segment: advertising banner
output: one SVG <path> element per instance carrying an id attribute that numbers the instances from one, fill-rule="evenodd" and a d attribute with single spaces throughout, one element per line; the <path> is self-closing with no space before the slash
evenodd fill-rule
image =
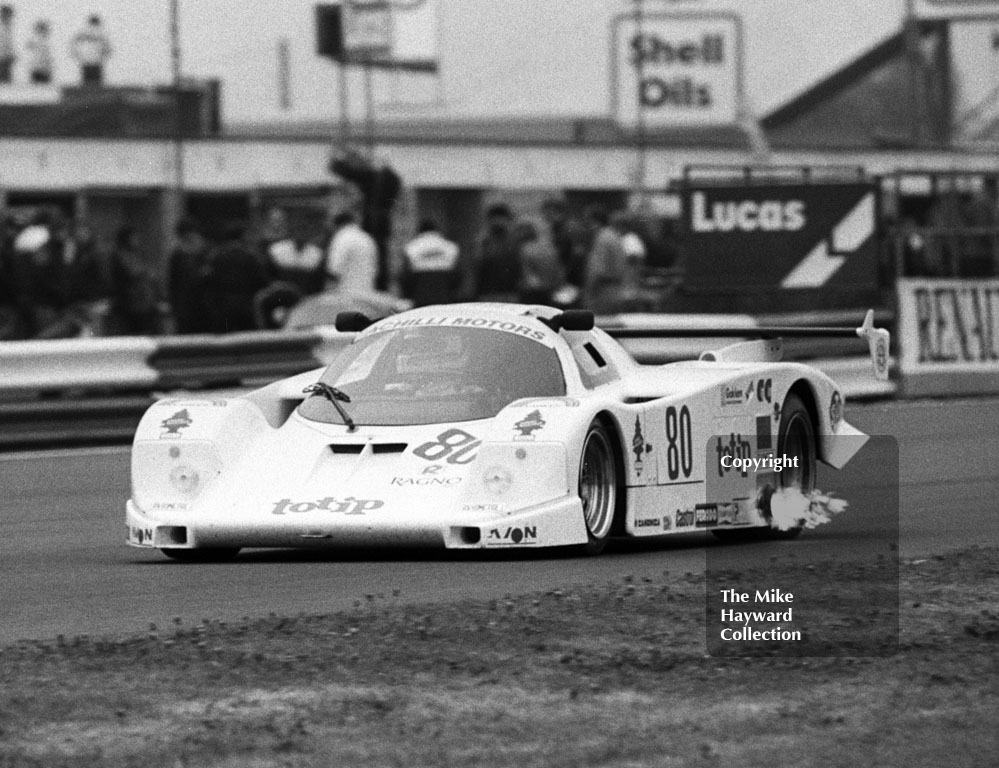
<path id="1" fill-rule="evenodd" d="M 898 308 L 897 316 L 901 353 L 899 361 L 900 394 L 910 397 L 949 394 L 978 394 L 999 392 L 999 280 L 925 279 L 898 279 L 897 286 Z"/>
<path id="2" fill-rule="evenodd" d="M 619 124 L 631 128 L 643 119 L 646 128 L 734 124 L 738 119 L 742 94 L 741 29 L 739 17 L 729 14 L 673 14 L 630 14 L 617 17 L 613 22 L 614 67 L 611 90 L 614 95 L 614 113 Z"/>
<path id="3" fill-rule="evenodd" d="M 915 18 L 924 19 L 944 19 L 967 18 L 992 20 L 999 19 L 999 0 L 912 0 L 911 13 Z"/>
<path id="4" fill-rule="evenodd" d="M 344 50 L 349 60 L 360 61 L 391 57 L 393 38 L 391 6 L 387 0 L 348 0 L 344 4 L 343 33 Z"/>
<path id="5" fill-rule="evenodd" d="M 870 290 L 877 288 L 878 244 L 877 240 L 878 196 L 873 183 L 845 183 L 779 184 L 687 184 L 684 193 L 684 216 L 685 288 L 691 290 L 727 292 L 843 288 Z"/>

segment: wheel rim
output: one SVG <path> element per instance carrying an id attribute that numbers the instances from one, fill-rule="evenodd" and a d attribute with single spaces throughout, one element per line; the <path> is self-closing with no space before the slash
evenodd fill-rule
<path id="1" fill-rule="evenodd" d="M 812 474 L 812 434 L 807 417 L 799 413 L 794 413 L 788 421 L 783 443 L 783 453 L 791 457 L 799 457 L 798 467 L 787 467 L 780 474 L 782 488 L 796 488 L 806 494 L 812 490 L 813 479 Z"/>
<path id="2" fill-rule="evenodd" d="M 613 460 L 610 446 L 605 436 L 600 431 L 594 431 L 588 437 L 584 448 L 583 459 L 580 470 L 579 493 L 582 503 L 585 523 L 591 536 L 598 539 L 605 537 L 608 533 L 613 521 L 614 502 L 616 493 Z"/>

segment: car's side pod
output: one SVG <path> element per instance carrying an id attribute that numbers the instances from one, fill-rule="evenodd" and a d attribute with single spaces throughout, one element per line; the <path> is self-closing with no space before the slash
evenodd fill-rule
<path id="1" fill-rule="evenodd" d="M 338 332 L 358 332 L 362 331 L 375 322 L 362 313 L 355 311 L 347 311 L 338 313 L 335 320 L 335 327 Z"/>
<path id="2" fill-rule="evenodd" d="M 595 326 L 595 321 L 593 312 L 588 310 L 566 310 L 548 319 L 543 319 L 539 318 L 555 332 L 557 333 L 561 330 L 574 331 L 591 331 Z"/>

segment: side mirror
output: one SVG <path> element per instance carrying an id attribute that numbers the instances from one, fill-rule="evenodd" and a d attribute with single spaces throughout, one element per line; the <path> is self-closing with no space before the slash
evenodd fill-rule
<path id="1" fill-rule="evenodd" d="M 362 313 L 354 311 L 347 311 L 338 313 L 335 320 L 335 327 L 338 332 L 357 332 L 362 331 L 372 324 L 372 320 Z"/>

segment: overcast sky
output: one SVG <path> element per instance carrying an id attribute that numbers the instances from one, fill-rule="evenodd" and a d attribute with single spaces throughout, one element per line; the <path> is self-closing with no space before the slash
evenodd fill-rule
<path id="1" fill-rule="evenodd" d="M 594 115 L 606 112 L 609 95 L 609 27 L 611 16 L 629 6 L 610 0 L 426 0 L 421 12 L 397 15 L 398 44 L 403 54 L 431 54 L 439 42 L 443 78 L 415 100 L 443 99 L 432 103 L 433 114 L 489 116 L 510 115 Z M 228 120 L 318 117 L 329 114 L 336 105 L 336 69 L 314 56 L 313 0 L 181 0 L 184 71 L 190 75 L 222 78 Z M 747 93 L 751 107 L 761 116 L 900 28 L 906 0 L 645 0 L 646 10 L 735 10 L 743 17 Z M 53 22 L 58 81 L 74 82 L 78 74 L 68 55 L 69 40 L 91 11 L 102 14 L 115 51 L 106 76 L 113 85 L 165 83 L 170 79 L 169 0 L 6 0 L 16 6 L 18 38 L 22 45 L 35 18 L 46 18 Z M 291 47 L 292 112 L 281 112 L 277 92 L 277 40 L 288 37 Z M 378 85 L 380 102 L 399 101 L 421 89 L 382 79 Z"/>

